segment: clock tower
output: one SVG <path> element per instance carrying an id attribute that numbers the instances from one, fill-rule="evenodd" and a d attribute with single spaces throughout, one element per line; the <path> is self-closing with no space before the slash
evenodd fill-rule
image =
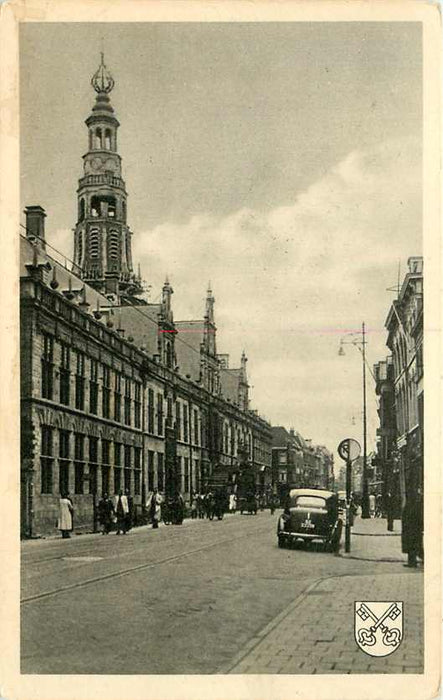
<path id="1" fill-rule="evenodd" d="M 127 194 L 124 181 L 121 175 L 121 158 L 117 151 L 117 132 L 119 124 L 110 101 L 109 94 L 114 86 L 114 80 L 106 67 L 102 52 L 100 66 L 92 78 L 91 83 L 97 94 L 95 104 L 90 115 L 85 122 L 88 129 L 88 151 L 83 157 L 84 174 L 79 180 L 78 193 L 78 218 L 74 233 L 74 261 L 79 267 L 83 278 L 87 283 L 102 292 L 115 295 L 118 300 L 143 292 L 140 277 L 134 274 L 131 250 L 131 232 L 127 224 Z"/>

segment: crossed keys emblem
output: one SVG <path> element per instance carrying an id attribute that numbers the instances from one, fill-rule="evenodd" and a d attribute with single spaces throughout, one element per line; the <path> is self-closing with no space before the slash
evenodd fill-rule
<path id="1" fill-rule="evenodd" d="M 358 645 L 364 652 L 372 656 L 385 656 L 390 654 L 398 648 L 403 638 L 403 602 L 382 602 L 375 601 L 371 602 L 355 602 L 355 638 Z"/>

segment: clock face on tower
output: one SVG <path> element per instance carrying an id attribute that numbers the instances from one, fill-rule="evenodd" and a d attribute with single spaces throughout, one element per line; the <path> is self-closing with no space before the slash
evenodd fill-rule
<path id="1" fill-rule="evenodd" d="M 102 168 L 103 167 L 103 163 L 101 159 L 101 158 L 96 157 L 91 160 L 91 166 L 93 170 L 98 170 Z"/>
<path id="2" fill-rule="evenodd" d="M 114 173 L 115 173 L 116 169 L 116 164 L 114 160 L 110 158 L 106 160 L 105 165 L 105 169 Z"/>

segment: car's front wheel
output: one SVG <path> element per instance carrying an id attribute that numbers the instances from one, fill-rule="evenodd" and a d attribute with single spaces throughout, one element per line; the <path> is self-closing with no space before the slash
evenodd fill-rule
<path id="1" fill-rule="evenodd" d="M 278 547 L 281 548 L 286 548 L 286 540 L 283 536 L 279 536 L 278 539 Z"/>

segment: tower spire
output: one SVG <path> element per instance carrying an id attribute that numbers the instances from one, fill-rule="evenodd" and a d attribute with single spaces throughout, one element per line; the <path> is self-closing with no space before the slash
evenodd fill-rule
<path id="1" fill-rule="evenodd" d="M 213 295 L 210 282 L 208 282 L 208 285 L 206 299 L 206 309 L 205 318 L 207 322 L 213 324 L 214 322 L 214 305 L 215 299 Z"/>
<path id="2" fill-rule="evenodd" d="M 101 61 L 98 69 L 93 75 L 91 79 L 91 84 L 94 89 L 97 93 L 103 93 L 107 94 L 112 91 L 115 84 L 115 82 L 110 72 L 107 68 L 104 61 L 104 52 L 103 49 L 100 53 L 101 57 Z"/>
<path id="3" fill-rule="evenodd" d="M 83 270 L 83 276 L 86 282 L 102 292 L 114 295 L 118 297 L 142 293 L 142 283 L 133 270 L 131 247 L 131 232 L 127 224 L 127 193 L 121 170 L 121 160 L 117 146 L 117 131 L 120 126 L 108 96 L 116 83 L 105 63 L 103 49 L 100 53 L 100 65 L 92 77 L 91 84 L 96 93 L 96 100 L 91 112 L 85 122 L 88 129 L 88 151 L 83 157 L 84 175 L 79 179 L 78 194 L 78 218 L 75 230 L 74 262 Z"/>

